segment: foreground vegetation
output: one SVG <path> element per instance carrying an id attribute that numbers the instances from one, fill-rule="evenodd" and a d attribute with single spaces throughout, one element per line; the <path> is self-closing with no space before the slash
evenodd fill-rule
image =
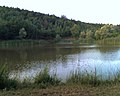
<path id="1" fill-rule="evenodd" d="M 70 85 L 75 85 L 73 84 L 81 86 L 85 85 L 95 87 L 106 85 L 106 86 L 111 85 L 115 85 L 120 84 L 120 72 L 118 72 L 113 76 L 115 77 L 111 77 L 109 73 L 109 76 L 105 78 L 103 78 L 100 74 L 98 75 L 96 71 L 96 70 L 95 68 L 95 72 L 92 72 L 90 73 L 86 71 L 84 72 L 78 71 L 72 72 L 72 73 L 65 82 L 63 82 L 59 79 L 58 79 L 56 75 L 51 76 L 49 75 L 49 71 L 47 67 L 43 68 L 45 69 L 41 71 L 41 72 L 37 74 L 35 78 L 31 81 L 29 79 L 25 79 L 22 81 L 21 81 L 17 78 L 11 78 L 9 77 L 9 73 L 8 69 L 4 66 L 1 66 L 0 69 L 0 89 L 3 90 L 19 89 L 24 88 L 46 88 L 51 86 L 55 86 Z"/>
<path id="2" fill-rule="evenodd" d="M 120 94 L 119 92 L 120 88 L 120 82 L 119 84 L 120 78 L 119 80 L 120 76 L 118 73 L 114 79 L 104 80 L 100 79 L 97 75 L 96 73 L 91 75 L 89 74 L 77 72 L 77 71 L 68 78 L 65 83 L 63 83 L 55 76 L 51 77 L 48 72 L 48 68 L 47 67 L 42 71 L 34 78 L 34 82 L 31 82 L 28 80 L 27 79 L 21 82 L 19 80 L 15 79 L 9 79 L 7 70 L 6 69 L 4 65 L 2 68 L 1 66 L 0 77 L 1 84 L 0 87 L 0 96 L 36 96 L 119 96 Z"/>

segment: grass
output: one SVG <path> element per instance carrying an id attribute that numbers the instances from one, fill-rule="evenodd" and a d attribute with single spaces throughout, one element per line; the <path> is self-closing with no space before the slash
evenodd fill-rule
<path id="1" fill-rule="evenodd" d="M 77 72 L 73 73 L 72 74 L 66 81 L 67 84 L 72 84 L 70 83 L 75 84 L 81 84 L 79 85 L 84 84 L 86 84 L 89 85 L 87 84 L 91 85 L 96 86 L 100 84 L 100 81 L 99 76 L 97 76 L 96 74 L 84 73 L 75 71 Z"/>
<path id="2" fill-rule="evenodd" d="M 0 47 L 5 48 L 18 47 L 22 47 L 29 46 L 27 47 L 38 45 L 42 45 L 49 44 L 49 42 L 44 40 L 9 40 L 7 41 L 0 41 Z"/>
<path id="3" fill-rule="evenodd" d="M 18 85 L 18 81 L 14 79 L 10 79 L 9 76 L 9 72 L 7 67 L 5 66 L 7 65 L 3 65 L 3 67 L 1 64 L 0 69 L 0 89 L 6 89 L 17 88 Z"/>
<path id="4" fill-rule="evenodd" d="M 111 75 L 110 73 L 107 77 L 106 75 L 106 78 L 103 78 L 102 74 L 97 74 L 97 71 L 95 67 L 95 71 L 90 73 L 86 71 L 84 72 L 78 71 L 72 72 L 72 75 L 68 77 L 67 81 L 66 79 L 66 84 L 69 84 L 67 85 L 72 84 L 86 85 L 90 85 L 95 87 L 96 86 L 107 85 L 120 84 L 120 71 L 118 71 L 115 75 L 111 77 Z"/>
<path id="5" fill-rule="evenodd" d="M 25 79 L 24 81 L 20 82 L 19 80 L 15 79 L 10 79 L 9 77 L 9 73 L 8 68 L 4 65 L 2 66 L 0 66 L 0 96 L 37 96 L 74 96 L 120 96 L 119 89 L 120 91 L 120 74 L 119 70 L 114 76 L 115 76 L 112 80 L 112 78 L 107 79 L 103 79 L 101 75 L 98 75 L 96 70 L 92 73 L 77 71 L 71 73 L 71 74 L 66 81 L 67 82 L 62 83 L 56 76 L 50 76 L 48 67 L 45 67 L 44 70 L 40 71 L 36 77 L 34 78 L 33 82 L 30 82 L 29 79 Z M 7 88 L 7 92 L 6 90 Z"/>
<path id="6" fill-rule="evenodd" d="M 32 87 L 30 88 L 45 88 L 53 86 L 58 86 L 63 84 L 66 85 L 76 84 L 81 85 L 88 85 L 96 87 L 97 86 L 105 85 L 120 84 L 120 71 L 117 72 L 114 76 L 114 78 L 108 78 L 112 76 L 109 75 L 106 79 L 104 78 L 103 77 L 103 76 L 99 74 L 98 76 L 97 72 L 95 67 L 95 71 L 90 73 L 86 71 L 78 71 L 72 72 L 70 76 L 67 78 L 66 82 L 63 82 L 59 79 L 58 79 L 56 75 L 52 76 L 49 74 L 49 70 L 48 67 L 45 67 L 44 70 L 40 71 L 32 81 L 31 81 L 28 79 L 27 78 L 22 81 L 19 80 L 14 78 L 9 78 L 9 73 L 8 68 L 5 65 L 1 66 L 0 67 L 0 89 L 15 89 L 28 88 Z"/>
<path id="7" fill-rule="evenodd" d="M 5 66 L 7 65 L 1 65 L 0 68 L 0 89 L 2 90 L 6 89 L 4 90 L 8 89 L 6 90 L 15 89 L 28 88 L 32 87 L 31 88 L 37 87 L 41 88 L 45 88 L 49 86 L 54 86 L 59 85 L 61 81 L 58 79 L 57 79 L 56 75 L 54 76 L 50 76 L 48 70 L 48 69 L 46 66 L 43 71 L 41 71 L 34 79 L 32 83 L 28 78 L 27 80 L 27 78 L 22 81 L 19 80 L 15 78 L 10 78 L 9 76 L 9 72 L 7 67 Z"/>
<path id="8" fill-rule="evenodd" d="M 66 39 L 62 39 L 58 42 L 55 44 L 78 44 L 76 45 L 81 44 L 94 44 L 95 42 L 95 40 L 91 39 L 77 39 L 70 38 Z"/>
<path id="9" fill-rule="evenodd" d="M 69 77 L 66 81 L 67 84 L 72 84 L 70 83 L 75 84 L 81 84 L 79 85 L 83 84 L 88 85 L 96 86 L 100 85 L 103 81 L 102 78 L 99 77 L 101 76 L 97 75 L 96 68 L 94 73 L 91 72 L 91 73 L 86 72 L 88 71 L 84 72 L 78 71 L 73 72 L 71 76 L 69 76 Z"/>
<path id="10" fill-rule="evenodd" d="M 45 67 L 43 71 L 38 74 L 35 78 L 34 83 L 38 85 L 43 88 L 48 87 L 46 86 L 50 86 L 53 85 L 51 86 L 58 85 L 59 85 L 60 81 L 61 82 L 56 76 L 55 74 L 53 77 L 49 75 L 48 67 Z"/>
<path id="11" fill-rule="evenodd" d="M 105 39 L 96 41 L 97 44 L 108 44 L 119 45 L 120 43 L 120 36 L 118 36 L 116 37 L 107 38 Z"/>
<path id="12" fill-rule="evenodd" d="M 72 72 L 71 74 L 66 81 L 67 82 L 62 83 L 62 81 L 57 78 L 56 75 L 52 76 L 49 75 L 49 71 L 48 67 L 45 67 L 44 70 L 40 71 L 37 76 L 36 76 L 32 82 L 29 81 L 29 79 L 25 79 L 24 81 L 20 81 L 16 79 L 10 79 L 9 77 L 9 73 L 8 68 L 5 65 L 1 66 L 0 67 L 0 96 L 38 96 L 45 96 L 43 95 L 52 96 L 90 96 L 119 96 L 120 94 L 119 92 L 120 88 L 120 72 L 118 71 L 114 76 L 114 78 L 110 78 L 106 79 L 102 78 L 102 76 L 97 74 L 96 68 L 95 71 L 90 73 L 86 71 L 85 72 L 79 71 Z M 7 92 L 6 90 L 7 88 Z"/>

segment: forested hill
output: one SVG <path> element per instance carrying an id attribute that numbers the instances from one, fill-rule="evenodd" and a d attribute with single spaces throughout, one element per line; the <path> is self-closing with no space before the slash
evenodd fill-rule
<path id="1" fill-rule="evenodd" d="M 108 25 L 98 24 L 85 23 L 80 21 L 70 20 L 65 16 L 57 17 L 54 15 L 44 14 L 40 13 L 21 9 L 17 8 L 13 8 L 5 7 L 0 6 L 0 40 L 5 40 L 22 39 L 47 39 L 47 40 L 56 38 L 56 36 L 59 37 L 64 38 L 68 37 L 83 38 L 88 38 L 99 39 L 106 38 L 106 36 L 112 36 L 112 35 L 116 36 L 119 32 L 119 26 Z M 104 36 L 101 37 L 101 30 L 102 30 Z M 106 32 L 107 29 L 107 33 L 104 33 Z M 114 35 L 113 33 L 114 30 Z"/>

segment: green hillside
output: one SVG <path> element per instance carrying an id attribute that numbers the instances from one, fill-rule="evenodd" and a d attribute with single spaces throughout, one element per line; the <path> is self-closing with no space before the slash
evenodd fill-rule
<path id="1" fill-rule="evenodd" d="M 57 37 L 66 38 L 70 37 L 77 38 L 83 38 L 83 39 L 87 38 L 91 38 L 96 40 L 114 36 L 114 37 L 118 35 L 120 32 L 120 26 L 115 26 L 108 24 L 107 25 L 103 24 L 98 24 L 86 23 L 79 21 L 71 20 L 67 19 L 67 17 L 63 15 L 62 14 L 61 18 L 54 15 L 45 14 L 32 11 L 30 11 L 22 9 L 22 10 L 18 8 L 11 8 L 3 6 L 1 6 L 0 9 L 0 40 L 6 40 L 25 39 L 34 39 L 38 40 L 39 39 L 52 40 Z"/>

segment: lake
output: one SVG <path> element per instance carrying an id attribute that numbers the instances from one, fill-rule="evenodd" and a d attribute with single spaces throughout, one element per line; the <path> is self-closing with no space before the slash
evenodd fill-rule
<path id="1" fill-rule="evenodd" d="M 85 45 L 87 44 L 81 45 L 76 45 L 68 44 L 64 45 L 60 44 L 62 45 L 49 45 L 39 46 L 35 46 L 27 47 L 29 46 L 23 47 L 0 47 L 0 64 L 5 64 L 9 67 L 10 71 L 10 76 L 13 77 L 17 77 L 22 80 L 24 78 L 31 78 L 31 79 L 35 77 L 37 73 L 38 73 L 42 70 L 47 66 L 49 68 L 49 72 L 51 75 L 56 74 L 59 79 L 60 77 L 63 81 L 64 80 L 71 75 L 72 72 L 78 71 L 94 73 L 96 71 L 98 75 L 101 74 L 105 77 L 109 75 L 114 76 L 114 74 L 120 70 L 120 45 Z"/>

